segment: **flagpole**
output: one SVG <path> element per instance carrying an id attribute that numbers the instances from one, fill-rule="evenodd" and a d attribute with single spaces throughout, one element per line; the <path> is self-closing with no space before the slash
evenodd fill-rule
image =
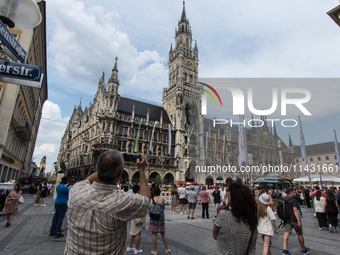
<path id="1" fill-rule="evenodd" d="M 300 140 L 301 152 L 302 158 L 303 168 L 304 172 L 307 166 L 307 156 L 305 146 L 305 142 L 303 134 L 301 121 L 300 116 L 298 116 L 299 120 L 300 130 Z M 308 175 L 310 183 L 310 189 L 312 189 L 312 184 L 311 180 L 310 169 L 308 169 Z"/>

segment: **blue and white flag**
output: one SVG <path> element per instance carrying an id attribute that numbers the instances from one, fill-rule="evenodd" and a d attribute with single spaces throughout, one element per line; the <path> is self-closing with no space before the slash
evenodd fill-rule
<path id="1" fill-rule="evenodd" d="M 208 159 L 208 155 L 207 151 L 208 145 L 208 132 L 205 132 L 205 158 Z"/>
<path id="2" fill-rule="evenodd" d="M 170 154 L 171 150 L 171 124 L 168 124 L 168 154 Z"/>
<path id="3" fill-rule="evenodd" d="M 149 147 L 149 151 L 152 151 L 152 144 L 154 132 L 156 126 L 158 121 L 155 121 L 151 136 L 150 144 Z"/>

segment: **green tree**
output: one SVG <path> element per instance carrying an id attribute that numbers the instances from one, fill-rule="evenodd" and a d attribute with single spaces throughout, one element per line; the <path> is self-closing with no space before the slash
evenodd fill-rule
<path id="1" fill-rule="evenodd" d="M 153 179 L 153 183 L 158 184 L 163 184 L 165 180 L 160 177 L 162 176 L 158 175 Z"/>

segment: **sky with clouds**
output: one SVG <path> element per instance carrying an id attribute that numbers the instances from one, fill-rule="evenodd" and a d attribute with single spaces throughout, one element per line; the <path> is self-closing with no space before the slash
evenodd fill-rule
<path id="1" fill-rule="evenodd" d="M 42 156 L 47 155 L 47 172 L 57 159 L 61 138 L 74 108 L 81 100 L 83 109 L 93 100 L 100 77 L 105 71 L 105 82 L 109 79 L 117 55 L 121 93 L 132 95 L 161 103 L 162 91 L 168 84 L 168 55 L 171 43 L 174 43 L 175 30 L 182 11 L 182 1 L 134 0 L 119 1 L 115 0 L 47 0 L 48 86 L 48 99 L 45 103 L 33 160 L 39 163 Z M 186 0 L 186 14 L 193 32 L 193 40 L 197 40 L 199 52 L 199 78 L 221 78 L 225 77 L 250 78 L 287 78 L 333 78 L 340 77 L 338 65 L 340 53 L 340 29 L 326 13 L 340 3 L 335 0 L 324 1 L 314 0 L 294 1 L 242 0 L 238 1 L 218 0 L 212 2 L 201 0 Z M 338 106 L 339 86 L 335 80 L 335 85 L 310 85 L 313 118 L 302 117 L 306 145 L 333 140 L 333 129 L 336 129 L 340 137 Z M 288 130 L 279 128 L 279 134 L 287 144 L 289 131 L 295 144 L 299 143 L 299 129 Z"/>

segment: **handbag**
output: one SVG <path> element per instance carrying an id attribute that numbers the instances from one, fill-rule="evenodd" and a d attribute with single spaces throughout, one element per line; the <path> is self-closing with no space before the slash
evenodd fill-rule
<path id="1" fill-rule="evenodd" d="M 2 210 L 2 212 L 6 213 L 7 206 L 4 206 Z"/>

